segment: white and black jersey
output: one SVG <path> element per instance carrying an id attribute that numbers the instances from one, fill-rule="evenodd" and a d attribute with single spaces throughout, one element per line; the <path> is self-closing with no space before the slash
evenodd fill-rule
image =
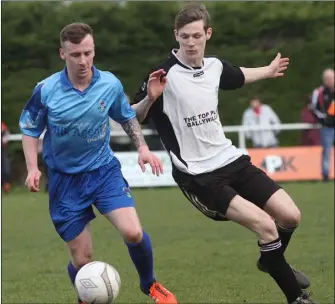
<path id="1" fill-rule="evenodd" d="M 166 73 L 167 83 L 163 93 L 150 108 L 146 120 L 152 117 L 158 133 L 166 149 L 170 155 L 173 165 L 182 172 L 194 175 L 213 171 L 232 162 L 243 154 L 225 137 L 218 113 L 218 95 L 219 89 L 226 90 L 238 89 L 244 85 L 244 75 L 239 67 L 232 66 L 228 62 L 212 57 L 204 58 L 202 67 L 194 68 L 183 63 L 175 56 L 176 50 L 172 50 L 171 56 L 152 70 L 164 69 Z M 148 75 L 134 99 L 135 104 L 139 102 L 146 96 Z"/>

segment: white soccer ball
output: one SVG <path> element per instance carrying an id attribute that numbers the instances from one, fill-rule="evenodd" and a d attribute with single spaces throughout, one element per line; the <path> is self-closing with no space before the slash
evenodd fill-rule
<path id="1" fill-rule="evenodd" d="M 80 300 L 88 304 L 107 304 L 112 303 L 117 298 L 121 286 L 121 282 L 120 277 L 116 269 L 110 265 L 106 263 L 98 261 L 94 261 L 83 266 L 78 272 L 75 279 L 75 288 L 77 293 Z"/>

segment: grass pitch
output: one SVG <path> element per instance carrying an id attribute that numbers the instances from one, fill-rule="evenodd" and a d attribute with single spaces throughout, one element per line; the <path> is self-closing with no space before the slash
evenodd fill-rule
<path id="1" fill-rule="evenodd" d="M 255 236 L 245 229 L 231 222 L 215 222 L 206 218 L 188 202 L 177 188 L 164 189 L 134 189 L 133 193 L 142 224 L 151 238 L 154 250 L 155 272 L 156 278 L 174 292 L 180 303 L 285 303 L 285 299 L 279 289 L 268 275 L 257 271 L 255 263 L 259 253 Z M 67 276 L 68 253 L 65 246 L 57 235 L 49 218 L 48 199 L 45 193 L 32 194 L 19 187 L 3 197 L 2 204 L 2 303 L 75 303 L 75 295 Z M 283 186 L 292 195 L 302 212 L 302 221 L 291 242 L 286 255 L 289 262 L 306 273 L 312 281 L 311 291 L 314 299 L 321 303 L 334 303 L 334 183 L 290 183 Z M 111 264 L 119 271 L 122 282 L 121 290 L 116 303 L 152 303 L 141 292 L 138 287 L 138 278 L 125 246 L 114 228 L 102 217 L 98 216 L 92 223 L 93 244 L 94 248 L 93 257 Z"/>

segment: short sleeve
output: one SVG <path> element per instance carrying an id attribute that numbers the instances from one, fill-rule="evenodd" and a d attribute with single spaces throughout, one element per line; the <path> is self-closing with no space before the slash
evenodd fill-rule
<path id="1" fill-rule="evenodd" d="M 227 62 L 222 60 L 221 62 L 222 64 L 222 72 L 220 78 L 220 83 L 219 85 L 220 89 L 225 90 L 234 90 L 240 88 L 244 85 L 245 81 L 245 79 L 244 75 L 242 71 L 239 67 L 231 65 L 231 64 Z"/>
<path id="2" fill-rule="evenodd" d="M 33 137 L 38 138 L 43 132 L 46 126 L 47 120 L 47 110 L 44 105 L 42 98 L 42 93 L 43 83 L 36 85 L 30 98 L 27 102 L 20 116 L 19 121 L 19 126 L 22 134 Z"/>

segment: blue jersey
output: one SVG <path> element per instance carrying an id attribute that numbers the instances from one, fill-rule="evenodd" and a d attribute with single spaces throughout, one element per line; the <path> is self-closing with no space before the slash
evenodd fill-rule
<path id="1" fill-rule="evenodd" d="M 21 131 L 25 135 L 37 138 L 46 130 L 43 142 L 43 158 L 48 167 L 69 174 L 91 171 L 109 163 L 113 157 L 113 153 L 109 146 L 110 136 L 109 117 L 121 124 L 137 116 L 129 104 L 120 81 L 110 72 L 101 71 L 93 67 L 93 74 L 90 85 L 82 92 L 74 88 L 68 78 L 66 68 L 62 71 L 54 74 L 37 84 L 31 97 L 26 104 L 21 114 L 19 123 Z"/>

